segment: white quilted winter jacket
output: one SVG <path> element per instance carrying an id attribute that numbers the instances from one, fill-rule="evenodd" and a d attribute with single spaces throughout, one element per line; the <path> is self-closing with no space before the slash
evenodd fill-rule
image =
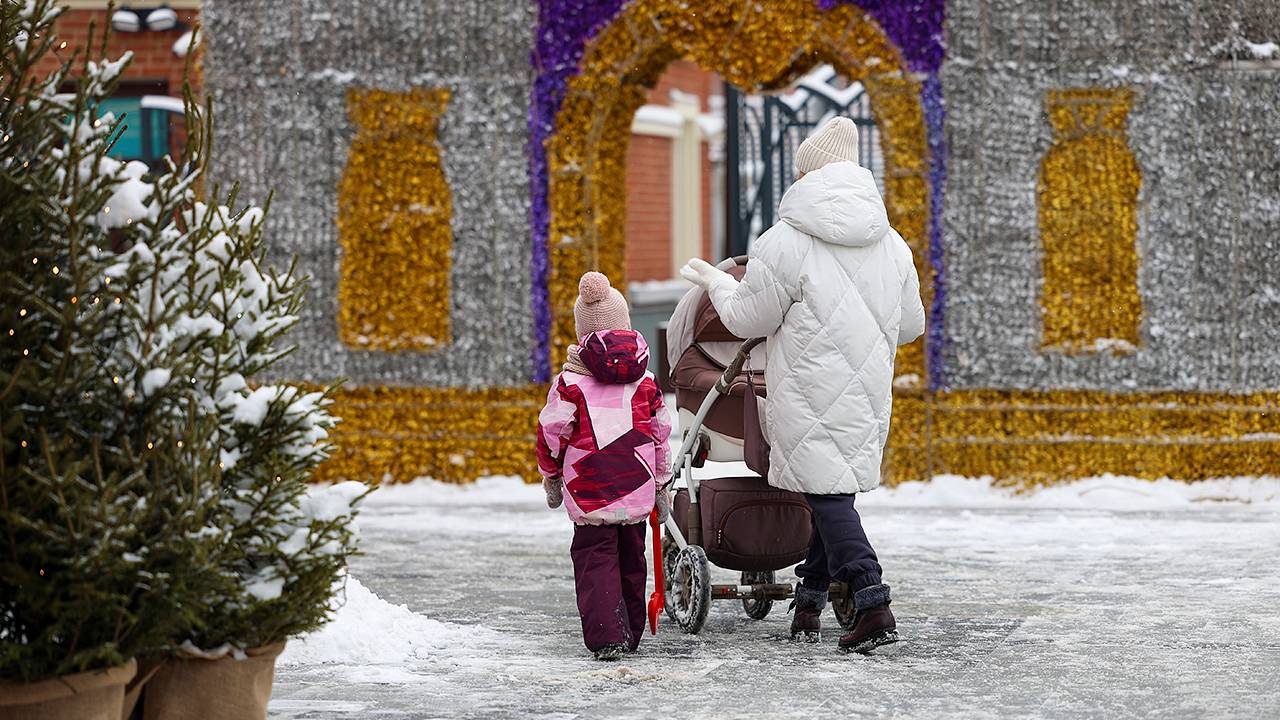
<path id="1" fill-rule="evenodd" d="M 891 419 L 893 367 L 897 346 L 916 340 L 924 331 L 925 316 L 910 248 L 888 223 L 885 207 L 871 172 L 851 162 L 839 162 L 807 174 L 786 191 L 779 209 L 781 220 L 756 240 L 742 283 L 720 273 L 707 292 L 726 327 L 740 337 L 767 337 L 765 432 L 771 444 L 769 483 L 777 488 L 819 494 L 840 494 L 871 490 L 879 484 L 881 459 Z"/>

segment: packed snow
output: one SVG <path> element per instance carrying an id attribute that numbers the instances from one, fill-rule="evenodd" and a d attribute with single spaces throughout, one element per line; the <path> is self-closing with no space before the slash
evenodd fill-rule
<path id="1" fill-rule="evenodd" d="M 836 654 L 834 621 L 828 612 L 823 644 L 789 643 L 785 602 L 762 621 L 748 620 L 738 602 L 714 601 L 707 626 L 699 636 L 684 635 L 664 617 L 657 636 L 646 636 L 638 654 L 611 665 L 594 662 L 581 643 L 568 549 L 573 530 L 563 511 L 547 509 L 541 487 L 510 478 L 489 478 L 465 487 L 424 480 L 375 490 L 361 505 L 362 556 L 356 557 L 333 623 L 290 644 L 279 665 L 271 710 L 277 718 L 484 717 L 802 717 L 856 711 L 862 716 L 957 717 L 1203 716 L 1262 717 L 1280 714 L 1273 669 L 1280 664 L 1280 618 L 1265 609 L 1280 605 L 1280 478 L 1237 478 L 1193 484 L 1102 476 L 1027 493 L 998 487 L 990 480 L 943 476 L 930 483 L 909 483 L 859 496 L 858 506 L 891 585 L 902 642 L 871 658 Z M 702 475 L 741 473 L 741 467 L 707 464 Z M 738 574 L 713 567 L 714 582 L 736 582 Z M 790 568 L 778 580 L 795 581 Z"/>

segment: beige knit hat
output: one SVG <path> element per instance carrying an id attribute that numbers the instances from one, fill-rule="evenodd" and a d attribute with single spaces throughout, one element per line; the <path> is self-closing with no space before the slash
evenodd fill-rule
<path id="1" fill-rule="evenodd" d="M 579 295 L 574 306 L 575 328 L 579 339 L 593 332 L 609 330 L 628 330 L 632 329 L 627 302 L 618 290 L 612 287 L 608 278 L 604 274 L 592 271 L 584 274 L 579 282 Z"/>
<path id="2" fill-rule="evenodd" d="M 848 117 L 836 116 L 802 142 L 795 154 L 794 168 L 797 175 L 814 171 L 830 163 L 845 161 L 859 162 L 859 135 L 855 122 Z"/>

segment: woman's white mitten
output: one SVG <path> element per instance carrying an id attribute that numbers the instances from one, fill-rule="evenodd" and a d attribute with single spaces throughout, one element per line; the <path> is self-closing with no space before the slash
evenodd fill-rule
<path id="1" fill-rule="evenodd" d="M 728 274 L 703 260 L 698 258 L 692 258 L 680 270 L 680 275 L 688 281 L 705 289 L 709 287 L 719 276 L 732 277 Z"/>

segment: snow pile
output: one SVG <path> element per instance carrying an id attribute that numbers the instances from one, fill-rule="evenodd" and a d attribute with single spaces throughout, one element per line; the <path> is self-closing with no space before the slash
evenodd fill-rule
<path id="1" fill-rule="evenodd" d="M 525 483 L 521 478 L 509 476 L 493 476 L 479 479 L 474 483 L 464 485 L 440 482 L 426 478 L 419 478 L 410 483 L 396 484 L 384 482 L 375 493 L 370 494 L 364 503 L 368 507 L 399 507 L 421 505 L 446 506 L 506 503 L 525 504 L 543 504 L 545 495 L 541 485 Z"/>
<path id="2" fill-rule="evenodd" d="M 357 504 L 369 489 L 364 483 L 353 481 L 346 481 L 326 486 L 311 486 L 300 502 L 300 510 L 308 519 L 324 522 L 330 522 L 354 513 Z"/>
<path id="3" fill-rule="evenodd" d="M 478 646 L 495 643 L 502 637 L 496 631 L 480 626 L 461 626 L 434 620 L 413 612 L 404 605 L 390 603 L 378 597 L 354 578 L 348 578 L 345 592 L 334 599 L 336 613 L 333 620 L 319 630 L 289 643 L 279 661 L 281 666 L 335 664 L 357 666 L 380 665 L 398 665 L 411 662 L 427 662 L 452 653 L 473 653 Z"/>
<path id="4" fill-rule="evenodd" d="M 1171 510 L 1213 506 L 1222 502 L 1272 508 L 1280 507 L 1280 477 L 1236 478 L 1214 479 L 1189 483 L 1170 479 L 1148 480 L 1122 476 L 1104 475 L 1031 490 L 997 487 L 991 477 L 971 478 L 943 474 L 928 482 L 906 482 L 893 487 L 882 487 L 857 499 L 860 505 L 892 507 L 1086 509 L 1124 511 Z M 365 501 L 371 507 L 522 505 L 541 505 L 544 500 L 542 486 L 511 477 L 489 477 L 468 485 L 448 484 L 426 479 L 398 485 L 385 485 Z M 695 471 L 699 478 L 753 475 L 742 463 L 710 463 Z"/>
<path id="5" fill-rule="evenodd" d="M 893 507 L 1014 508 L 1085 509 L 1123 511 L 1173 510 L 1215 505 L 1222 502 L 1275 507 L 1280 506 L 1280 477 L 1218 479 L 1189 483 L 1167 479 L 1151 481 L 1128 477 L 1107 475 L 1030 490 L 995 487 L 992 478 L 968 478 L 951 475 L 936 476 L 931 482 L 909 482 L 870 493 L 865 499 L 865 505 Z"/>

